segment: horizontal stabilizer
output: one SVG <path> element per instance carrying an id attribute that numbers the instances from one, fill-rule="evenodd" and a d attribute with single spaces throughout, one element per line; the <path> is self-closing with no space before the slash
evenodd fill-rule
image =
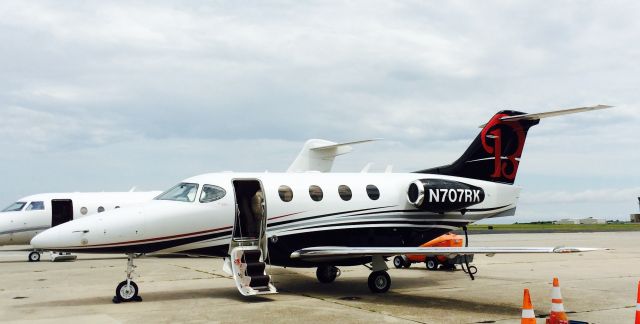
<path id="1" fill-rule="evenodd" d="M 582 107 L 575 108 L 565 109 L 553 111 L 537 113 L 526 114 L 511 116 L 506 116 L 499 119 L 505 121 L 531 120 L 538 120 L 544 118 L 552 117 L 570 114 L 583 112 L 604 109 L 611 108 L 614 106 L 604 105 L 598 105 L 594 106 Z M 482 128 L 487 124 L 484 124 L 479 127 Z"/>
<path id="2" fill-rule="evenodd" d="M 326 145 L 322 145 L 315 147 L 314 147 L 310 149 L 316 151 L 320 150 L 323 150 L 336 149 L 340 147 L 359 144 L 365 143 L 382 140 L 383 139 L 377 138 L 379 139 L 370 139 L 357 141 L 341 143 L 330 144 Z"/>
<path id="3" fill-rule="evenodd" d="M 390 256 L 403 254 L 426 255 L 445 255 L 449 257 L 454 257 L 458 255 L 483 254 L 491 256 L 495 254 L 514 254 L 537 253 L 573 253 L 606 250 L 601 248 L 563 247 L 313 247 L 302 249 L 294 252 L 289 256 L 293 259 L 300 259 L 306 261 L 323 261 L 378 256 Z"/>

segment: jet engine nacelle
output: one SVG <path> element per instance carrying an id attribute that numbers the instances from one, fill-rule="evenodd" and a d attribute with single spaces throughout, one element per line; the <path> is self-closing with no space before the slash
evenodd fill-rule
<path id="1" fill-rule="evenodd" d="M 460 182 L 440 179 L 421 179 L 413 182 L 408 186 L 407 197 L 409 202 L 417 208 L 428 211 L 437 212 L 446 212 L 466 209 L 468 207 L 480 203 L 484 200 L 485 196 L 483 189 L 475 186 Z"/>

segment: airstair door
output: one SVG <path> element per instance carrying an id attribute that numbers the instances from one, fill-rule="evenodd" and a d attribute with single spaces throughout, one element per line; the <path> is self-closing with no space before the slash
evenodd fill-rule
<path id="1" fill-rule="evenodd" d="M 266 233 L 267 216 L 265 195 L 261 182 L 256 179 L 233 180 L 236 208 L 234 225 L 229 250 L 229 257 L 225 262 L 225 267 L 231 270 L 238 289 L 244 295 L 272 294 L 277 292 L 266 271 L 266 261 L 268 257 Z"/>
<path id="2" fill-rule="evenodd" d="M 51 226 L 53 227 L 67 222 L 73 220 L 73 205 L 72 200 L 66 199 L 55 199 L 51 201 L 52 211 L 52 215 Z"/>

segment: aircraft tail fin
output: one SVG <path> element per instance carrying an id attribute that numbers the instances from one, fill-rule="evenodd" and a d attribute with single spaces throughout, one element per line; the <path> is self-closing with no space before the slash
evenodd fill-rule
<path id="1" fill-rule="evenodd" d="M 598 105 L 596 106 L 584 107 L 530 114 L 509 110 L 501 111 L 494 115 L 488 123 L 481 126 L 481 131 L 461 157 L 451 164 L 419 171 L 417 173 L 439 174 L 470 178 L 488 181 L 510 184 L 514 183 L 528 131 L 531 127 L 537 125 L 542 118 L 550 117 L 607 108 L 612 106 Z"/>
<path id="2" fill-rule="evenodd" d="M 305 172 L 309 171 L 330 172 L 332 168 L 335 157 L 351 152 L 353 150 L 352 145 L 354 145 L 376 141 L 381 139 L 370 139 L 341 143 L 337 143 L 320 139 L 309 139 L 304 145 L 302 149 L 294 161 L 287 170 L 287 172 Z"/>

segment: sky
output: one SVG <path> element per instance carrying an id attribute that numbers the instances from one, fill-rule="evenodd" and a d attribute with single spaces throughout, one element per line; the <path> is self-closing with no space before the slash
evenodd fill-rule
<path id="1" fill-rule="evenodd" d="M 600 1 L 199 1 L 4 1 L 0 2 L 0 202 L 4 207 L 22 196 L 45 192 L 148 190 L 164 190 L 182 179 L 201 173 L 224 171 L 285 171 L 307 139 L 320 138 L 339 142 L 382 137 L 383 141 L 356 146 L 354 152 L 336 159 L 335 172 L 356 172 L 372 161 L 372 172 L 381 172 L 390 164 L 396 172 L 414 171 L 453 162 L 466 148 L 480 129 L 497 110 L 508 109 L 535 112 L 600 104 L 614 105 L 613 109 L 547 119 L 530 131 L 515 184 L 522 189 L 516 216 L 493 221 L 506 223 L 589 217 L 628 220 L 630 213 L 638 212 L 640 149 L 640 2 L 620 1 L 614 5 Z"/>

